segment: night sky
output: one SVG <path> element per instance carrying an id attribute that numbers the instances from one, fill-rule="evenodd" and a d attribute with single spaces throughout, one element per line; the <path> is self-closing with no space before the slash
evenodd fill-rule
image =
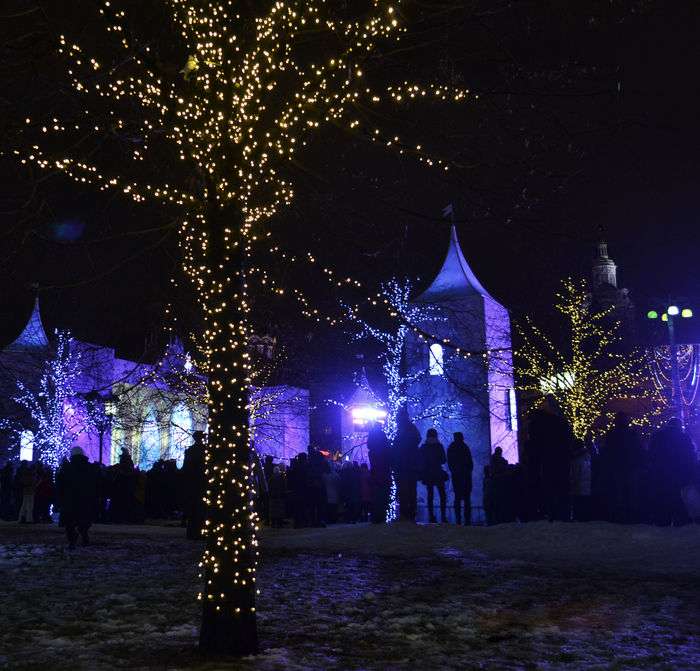
<path id="1" fill-rule="evenodd" d="M 439 214 L 447 203 L 453 202 L 464 252 L 482 283 L 517 315 L 546 313 L 559 279 L 588 273 L 595 242 L 603 227 L 623 285 L 629 288 L 641 313 L 674 295 L 700 313 L 700 271 L 698 267 L 698 183 L 700 179 L 700 85 L 695 74 L 699 53 L 700 6 L 693 1 L 565 2 L 491 2 L 460 3 L 443 17 L 436 9 L 406 5 L 419 30 L 406 53 L 391 54 L 374 73 L 378 79 L 446 80 L 480 93 L 480 99 L 452 108 L 412 108 L 390 112 L 395 128 L 455 163 L 448 177 L 383 152 L 359 138 L 339 131 L 324 132 L 293 174 L 297 195 L 292 207 L 267 224 L 275 240 L 293 253 L 312 251 L 322 263 L 363 281 L 371 291 L 394 274 L 405 274 L 425 284 L 441 264 L 450 230 Z M 115 346 L 126 355 L 140 357 L 147 341 L 159 341 L 165 303 L 189 299 L 183 289 L 173 296 L 170 279 L 179 275 L 174 213 L 101 195 L 59 177 L 51 178 L 0 160 L 0 342 L 7 343 L 20 329 L 31 307 L 32 283 L 38 283 L 46 326 L 69 328 L 80 338 Z M 66 95 L 54 73 L 60 64 L 50 48 L 51 33 L 91 31 L 91 2 L 44 3 L 43 10 L 3 21 L 3 90 L 0 102 L 2 143 L 10 146 L 23 116 L 40 108 L 60 113 Z M 293 300 L 258 298 L 258 328 L 279 333 L 282 340 L 323 341 L 333 353 L 345 342 L 340 331 L 328 331 L 300 318 Z M 261 258 L 285 284 L 302 288 L 323 310 L 337 312 L 337 296 L 307 267 L 290 267 L 262 254 Z M 13 0 L 11 10 L 19 12 L 36 4 Z M 342 297 L 351 302 L 363 296 L 349 293 Z"/>

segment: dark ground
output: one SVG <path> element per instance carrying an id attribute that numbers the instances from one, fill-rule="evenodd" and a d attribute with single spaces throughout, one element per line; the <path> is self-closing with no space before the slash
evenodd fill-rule
<path id="1" fill-rule="evenodd" d="M 664 530 L 641 526 L 621 527 L 605 524 L 538 524 L 465 529 L 439 526 L 348 527 L 264 533 L 259 583 L 262 590 L 259 605 L 262 654 L 251 659 L 204 661 L 197 653 L 196 566 L 200 544 L 184 541 L 182 529 L 162 527 L 95 527 L 92 546 L 68 553 L 57 528 L 0 525 L 0 579 L 6 587 L 0 595 L 0 667 L 14 669 L 469 669 L 473 668 L 542 669 L 700 669 L 700 526 Z"/>

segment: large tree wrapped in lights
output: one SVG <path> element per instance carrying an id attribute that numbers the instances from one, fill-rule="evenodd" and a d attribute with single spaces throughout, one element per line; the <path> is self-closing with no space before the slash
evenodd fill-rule
<path id="1" fill-rule="evenodd" d="M 626 351 L 620 347 L 620 323 L 613 319 L 613 309 L 595 311 L 586 282 L 567 279 L 557 297 L 555 308 L 561 317 L 547 333 L 528 317 L 517 325 L 523 342 L 516 352 L 521 389 L 540 397 L 550 395 L 556 399 L 576 438 L 583 441 L 605 432 L 612 422 L 611 402 L 618 400 L 632 401 L 639 412 L 633 421 L 641 425 L 648 425 L 656 410 L 655 393 L 648 377 L 643 354 L 635 351 Z"/>
<path id="2" fill-rule="evenodd" d="M 106 34 L 83 45 L 68 36 L 60 36 L 60 53 L 69 61 L 68 78 L 74 92 L 64 119 L 51 112 L 44 118 L 28 118 L 14 154 L 22 161 L 140 201 L 153 201 L 175 210 L 179 219 L 184 269 L 195 285 L 205 321 L 204 346 L 208 379 L 209 439 L 206 458 L 207 492 L 206 548 L 201 565 L 203 613 L 200 643 L 205 650 L 244 654 L 257 651 L 255 604 L 256 536 L 253 482 L 250 466 L 248 338 L 250 302 L 246 277 L 253 272 L 252 251 L 263 234 L 260 227 L 294 196 L 285 170 L 320 127 L 330 124 L 344 126 L 430 165 L 447 170 L 445 163 L 431 159 L 419 145 L 408 146 L 392 133 L 363 126 L 357 111 L 360 106 L 416 100 L 464 100 L 467 92 L 436 85 L 421 86 L 406 82 L 375 90 L 365 81 L 364 72 L 368 59 L 378 60 L 380 43 L 400 39 L 405 32 L 396 1 L 370 0 L 354 3 L 312 0 L 242 2 L 231 0 L 167 0 L 145 7 L 128 0 L 103 0 L 99 3 Z M 164 11 L 177 39 L 164 38 L 163 22 L 143 14 Z"/>

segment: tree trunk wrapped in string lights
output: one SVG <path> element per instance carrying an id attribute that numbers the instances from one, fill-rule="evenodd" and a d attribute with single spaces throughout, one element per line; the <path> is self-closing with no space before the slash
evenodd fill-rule
<path id="1" fill-rule="evenodd" d="M 450 165 L 367 120 L 387 118 L 370 110 L 388 105 L 403 106 L 424 101 L 466 101 L 469 92 L 439 85 L 401 82 L 372 89 L 364 70 L 377 71 L 382 43 L 398 41 L 405 33 L 397 2 L 366 0 L 351 3 L 320 0 L 164 0 L 144 6 L 129 0 L 102 0 L 100 8 L 106 32 L 102 39 L 85 30 L 86 45 L 61 35 L 59 51 L 69 62 L 67 78 L 75 93 L 63 119 L 53 112 L 42 118 L 27 118 L 13 152 L 17 159 L 108 191 L 120 192 L 138 202 L 154 201 L 177 213 L 184 268 L 197 289 L 207 325 L 206 341 L 210 426 L 207 456 L 207 546 L 202 563 L 204 583 L 201 646 L 208 651 L 248 654 L 257 651 L 255 620 L 255 521 L 250 466 L 247 333 L 249 304 L 246 295 L 246 273 L 265 272 L 252 263 L 252 251 L 264 238 L 260 227 L 294 196 L 287 173 L 293 161 L 321 126 L 333 124 L 438 169 L 448 170 Z"/>
<path id="2" fill-rule="evenodd" d="M 211 215 L 210 220 L 221 222 L 207 237 L 206 254 L 211 269 L 209 285 L 203 297 L 203 307 L 207 316 L 205 339 L 207 355 L 209 421 L 209 441 L 206 451 L 206 494 L 207 514 L 204 531 L 207 542 L 200 568 L 205 587 L 198 597 L 204 602 L 199 644 L 208 651 L 249 653 L 258 650 L 255 611 L 255 568 L 257 563 L 256 516 L 253 508 L 255 492 L 252 481 L 248 389 L 250 384 L 247 345 L 247 305 L 245 271 L 245 243 L 241 233 L 245 226 L 235 226 L 236 214 L 223 211 Z"/>

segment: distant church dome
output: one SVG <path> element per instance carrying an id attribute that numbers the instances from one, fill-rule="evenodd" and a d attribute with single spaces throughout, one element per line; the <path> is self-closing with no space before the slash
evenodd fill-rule
<path id="1" fill-rule="evenodd" d="M 593 289 L 595 291 L 606 286 L 617 288 L 617 267 L 613 260 L 608 255 L 607 241 L 601 240 L 597 245 L 598 254 L 594 260 L 592 269 Z"/>

